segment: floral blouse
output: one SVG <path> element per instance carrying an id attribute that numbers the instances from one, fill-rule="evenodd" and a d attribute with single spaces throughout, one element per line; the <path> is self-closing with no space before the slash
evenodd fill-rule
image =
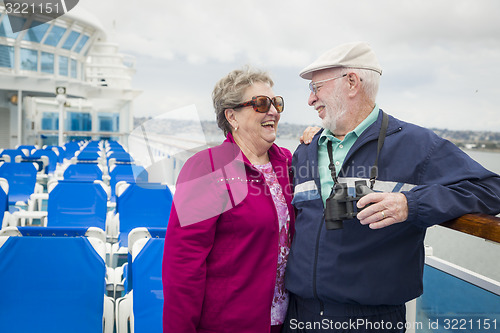
<path id="1" fill-rule="evenodd" d="M 285 288 L 284 281 L 284 277 L 286 265 L 290 249 L 290 219 L 288 209 L 282 189 L 278 181 L 276 174 L 273 169 L 271 162 L 263 165 L 254 165 L 264 176 L 271 193 L 277 212 L 279 224 L 279 249 L 277 271 L 275 289 L 271 310 L 271 325 L 279 325 L 284 322 L 288 305 L 289 299 L 288 293 Z"/>

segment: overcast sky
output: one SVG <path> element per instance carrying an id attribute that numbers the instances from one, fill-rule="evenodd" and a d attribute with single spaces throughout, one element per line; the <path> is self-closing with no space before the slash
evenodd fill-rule
<path id="1" fill-rule="evenodd" d="M 299 78 L 298 73 L 325 51 L 341 43 L 353 41 L 367 41 L 378 55 L 383 71 L 377 103 L 384 111 L 401 119 L 426 127 L 500 131 L 500 0 L 443 0 L 421 1 L 389 0 L 342 1 L 332 0 L 253 0 L 246 1 L 200 0 L 191 1 L 171 0 L 80 0 L 79 6 L 94 14 L 106 29 L 109 39 L 119 44 L 120 52 L 135 56 L 137 72 L 133 81 L 133 88 L 144 91 L 134 104 L 135 116 L 157 116 L 179 108 L 194 104 L 203 119 L 214 119 L 211 94 L 215 82 L 230 71 L 247 64 L 269 71 L 275 82 L 274 93 L 284 96 L 286 108 L 280 121 L 304 124 L 318 123 L 316 112 L 307 105 L 308 81 Z"/>

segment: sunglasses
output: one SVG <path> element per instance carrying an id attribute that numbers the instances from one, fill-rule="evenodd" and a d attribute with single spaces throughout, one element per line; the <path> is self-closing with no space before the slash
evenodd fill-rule
<path id="1" fill-rule="evenodd" d="M 254 111 L 261 113 L 267 113 L 270 109 L 272 103 L 279 114 L 284 111 L 284 100 L 282 96 L 278 96 L 271 98 L 267 96 L 259 95 L 261 96 L 254 96 L 251 101 L 245 102 L 237 105 L 233 108 L 247 107 L 245 106 L 253 106 Z"/>

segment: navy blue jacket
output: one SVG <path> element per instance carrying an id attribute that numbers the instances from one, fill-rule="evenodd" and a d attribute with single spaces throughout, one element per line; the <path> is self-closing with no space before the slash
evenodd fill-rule
<path id="1" fill-rule="evenodd" d="M 294 173 L 294 204 L 297 214 L 295 225 L 296 230 L 286 270 L 286 288 L 300 297 L 328 302 L 353 303 L 368 305 L 395 305 L 402 304 L 421 295 L 423 290 L 422 281 L 424 258 L 423 241 L 427 227 L 456 218 L 468 213 L 498 214 L 500 210 L 500 177 L 484 168 L 450 142 L 439 137 L 431 131 L 390 117 L 384 145 L 380 153 L 378 164 L 379 174 L 374 189 L 386 192 L 402 192 L 407 198 L 409 210 L 407 221 L 376 230 L 360 224 L 358 219 L 345 220 L 343 229 L 326 231 L 318 170 L 318 132 L 310 145 L 301 144 L 293 155 L 292 169 Z M 355 180 L 369 178 L 370 169 L 376 158 L 377 142 L 382 120 L 382 111 L 377 121 L 364 131 L 348 153 L 339 175 L 339 182 L 347 182 L 351 192 Z"/>

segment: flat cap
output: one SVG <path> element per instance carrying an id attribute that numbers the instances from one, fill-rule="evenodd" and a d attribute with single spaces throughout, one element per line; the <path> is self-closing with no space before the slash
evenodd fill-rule
<path id="1" fill-rule="evenodd" d="M 352 42 L 350 43 L 342 44 L 322 54 L 318 59 L 308 66 L 303 69 L 299 74 L 302 78 L 310 80 L 312 77 L 313 72 L 325 69 L 339 67 L 345 67 L 367 69 L 375 71 L 382 75 L 382 70 L 375 54 L 369 45 L 365 42 Z"/>

